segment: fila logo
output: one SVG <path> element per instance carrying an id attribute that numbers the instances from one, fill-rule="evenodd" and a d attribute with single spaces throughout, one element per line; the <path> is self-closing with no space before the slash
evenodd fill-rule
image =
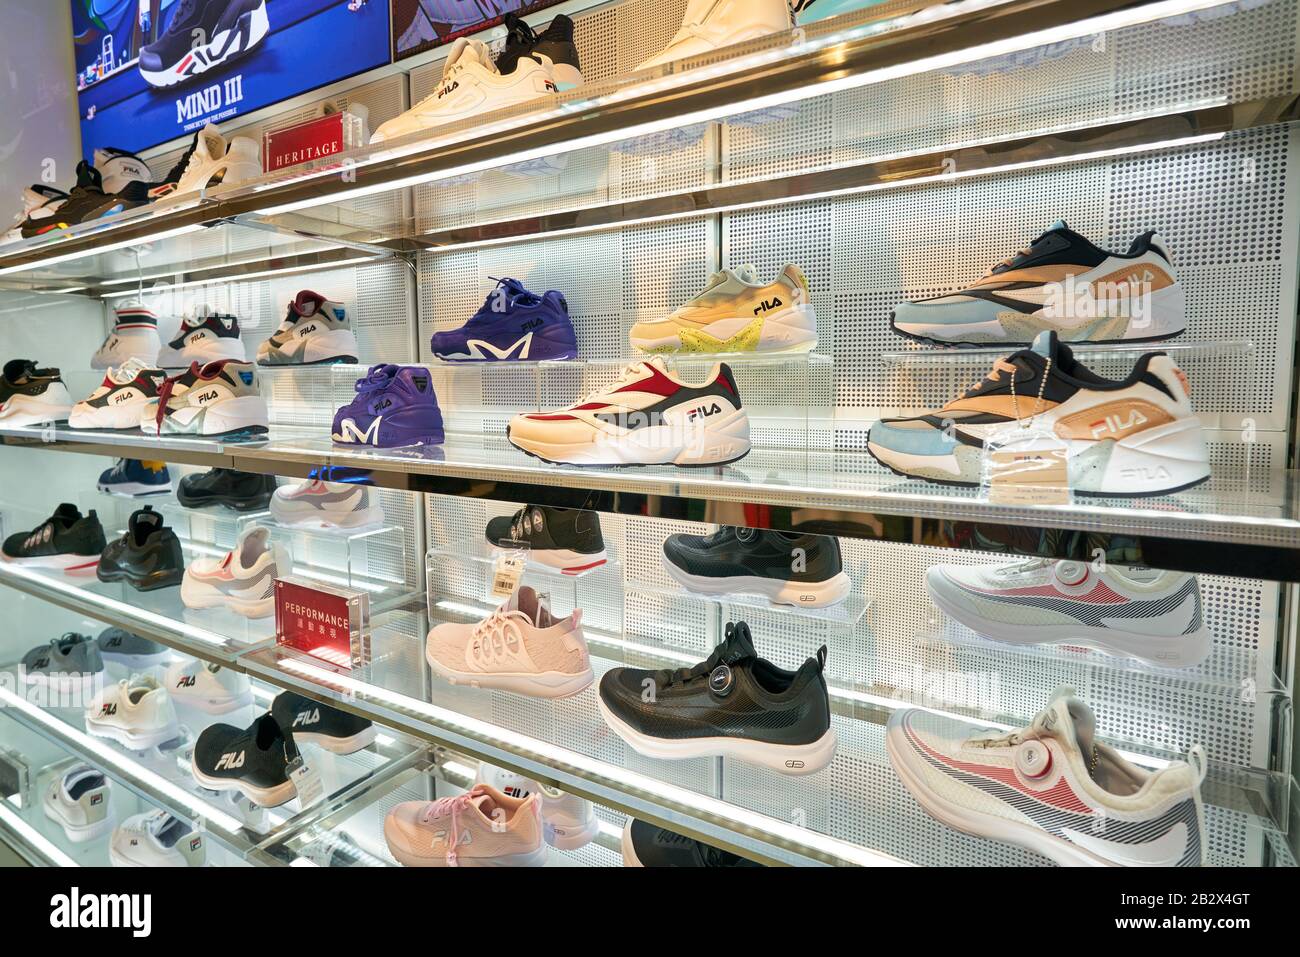
<path id="1" fill-rule="evenodd" d="M 101 804 L 103 800 L 103 793 L 96 793 L 91 796 L 90 805 L 92 806 L 96 806 Z"/>
<path id="2" fill-rule="evenodd" d="M 797 769 L 801 769 L 805 767 L 805 761 L 798 759 L 789 759 L 784 762 L 786 768 Z"/>
<path id="3" fill-rule="evenodd" d="M 194 837 L 190 842 L 190 851 L 196 851 L 202 847 L 202 837 Z"/>
<path id="4" fill-rule="evenodd" d="M 459 82 L 457 80 L 439 90 L 437 94 L 438 99 L 439 99 L 452 92 L 459 87 Z"/>
<path id="5" fill-rule="evenodd" d="M 467 344 L 473 356 L 486 359 L 488 354 L 497 359 L 517 358 L 521 360 L 528 359 L 533 333 L 530 331 L 505 349 L 500 349 L 483 340 L 469 340 Z M 517 356 L 513 354 L 519 349 Z"/>
<path id="6" fill-rule="evenodd" d="M 698 418 L 703 417 L 707 417 L 721 413 L 721 409 L 718 403 L 714 402 L 711 406 L 703 406 L 690 410 L 687 415 L 688 421 L 693 421 Z"/>
<path id="7" fill-rule="evenodd" d="M 117 636 L 112 636 L 106 643 L 107 646 L 112 647 L 118 647 L 122 645 L 123 639 Z"/>
<path id="8" fill-rule="evenodd" d="M 204 332 L 200 332 L 193 335 L 189 338 L 188 343 L 192 345 L 205 340 L 207 338 Z"/>
<path id="9" fill-rule="evenodd" d="M 292 727 L 296 728 L 302 726 L 320 722 L 320 716 L 319 709 L 312 709 L 312 710 L 300 712 L 295 717 Z"/>
<path id="10" fill-rule="evenodd" d="M 359 429 L 354 420 L 346 418 L 341 424 L 340 434 L 337 434 L 333 437 L 342 442 L 378 445 L 378 432 L 383 415 L 375 417 L 370 426 L 363 431 Z"/>
<path id="11" fill-rule="evenodd" d="M 177 687 L 196 687 L 196 678 L 192 675 L 185 675 L 180 678 L 177 683 Z"/>
<path id="12" fill-rule="evenodd" d="M 1133 467 L 1121 469 L 1121 475 L 1126 479 L 1136 481 L 1148 481 L 1167 480 L 1172 477 L 1170 472 L 1163 466 L 1155 467 Z"/>
<path id="13" fill-rule="evenodd" d="M 235 769 L 243 767 L 245 763 L 245 752 L 240 750 L 237 754 L 233 752 L 229 753 L 224 753 L 220 758 L 215 766 L 215 770 L 228 769 Z"/>
<path id="14" fill-rule="evenodd" d="M 771 300 L 763 300 L 759 306 L 754 308 L 753 312 L 756 316 L 760 314 L 783 305 L 783 301 L 778 297 Z"/>
<path id="15" fill-rule="evenodd" d="M 214 389 L 199 394 L 196 400 L 200 405 L 214 400 L 219 397 L 219 392 Z"/>
<path id="16" fill-rule="evenodd" d="M 539 317 L 535 317 L 521 324 L 521 332 L 528 332 L 537 329 L 543 325 L 543 320 Z"/>
<path id="17" fill-rule="evenodd" d="M 1117 414 L 1109 414 L 1102 420 L 1092 423 L 1089 427 L 1094 439 L 1106 434 L 1119 434 L 1124 431 L 1147 424 L 1148 420 L 1138 409 L 1131 409 L 1126 419 Z"/>
<path id="18" fill-rule="evenodd" d="M 300 328 L 297 333 L 297 334 L 301 339 L 316 331 L 318 327 L 314 323 Z"/>
<path id="19" fill-rule="evenodd" d="M 50 665 L 50 658 L 47 656 L 39 658 L 33 663 L 32 670 L 42 670 L 48 668 Z"/>
<path id="20" fill-rule="evenodd" d="M 101 712 L 101 716 L 105 716 L 116 715 L 118 710 L 116 703 L 106 703 L 102 705 Z"/>
<path id="21" fill-rule="evenodd" d="M 115 395 L 113 400 L 115 404 L 119 404 L 123 402 L 129 402 L 135 397 L 129 393 L 120 392 Z"/>

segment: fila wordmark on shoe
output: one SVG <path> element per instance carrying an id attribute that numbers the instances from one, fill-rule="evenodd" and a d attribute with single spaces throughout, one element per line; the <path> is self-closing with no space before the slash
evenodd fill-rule
<path id="1" fill-rule="evenodd" d="M 673 464 L 683 466 L 722 465 L 743 458 L 750 451 L 749 420 L 729 366 L 719 362 L 701 383 L 685 382 L 670 371 L 661 357 L 629 365 L 609 388 L 592 394 L 567 409 L 516 415 L 507 427 L 508 440 L 520 450 L 548 462 L 592 466 Z"/>
<path id="2" fill-rule="evenodd" d="M 1105 380 L 1076 361 L 1054 332 L 1040 334 L 1031 347 L 998 361 L 982 381 L 940 409 L 920 416 L 884 419 L 871 426 L 867 447 L 874 457 L 897 473 L 942 483 L 976 485 L 981 481 L 985 440 L 1024 421 L 1052 432 L 1068 446 L 1071 488 L 1082 495 L 1149 496 L 1175 492 L 1205 482 L 1211 474 L 1202 424 L 1191 406 L 1189 381 L 1169 356 L 1159 352 L 1142 356 L 1126 379 Z"/>
<path id="3" fill-rule="evenodd" d="M 1061 689 L 1029 726 L 1010 732 L 991 730 L 919 709 L 896 710 L 886 729 L 886 746 L 896 773 L 924 810 L 940 822 L 965 833 L 1011 843 L 1035 851 L 1065 866 L 1195 866 L 1204 863 L 1207 846 L 1200 785 L 1205 773 L 1205 755 L 1198 744 L 1188 753 L 1192 763 L 1174 762 L 1154 772 L 1134 764 L 1096 738 L 1094 713 L 1068 689 Z"/>
<path id="4" fill-rule="evenodd" d="M 159 389 L 158 397 L 142 405 L 139 422 L 141 430 L 148 434 L 222 435 L 227 436 L 266 433 L 269 426 L 268 408 L 258 386 L 257 367 L 251 363 L 232 360 L 217 360 L 200 367 L 197 362 L 187 371 L 164 379 Z"/>
<path id="5" fill-rule="evenodd" d="M 757 277 L 754 267 L 745 265 L 738 270 L 725 269 L 713 275 L 700 293 L 674 311 L 667 319 L 635 323 L 630 332 L 631 345 L 644 352 L 687 353 L 771 352 L 810 352 L 817 344 L 816 322 L 809 287 L 801 269 L 787 264 L 772 283 L 763 283 Z"/>
<path id="6" fill-rule="evenodd" d="M 512 73 L 503 77 L 498 71 L 487 48 L 481 41 L 462 37 L 454 42 L 445 62 L 441 82 L 435 90 L 406 112 L 380 126 L 370 140 L 376 143 L 435 128 L 444 124 L 487 114 L 523 103 L 557 91 L 550 58 L 540 53 L 518 58 Z"/>
<path id="7" fill-rule="evenodd" d="M 318 293 L 305 289 L 289 302 L 285 318 L 274 334 L 258 347 L 257 362 L 262 366 L 356 363 L 358 354 L 358 344 L 347 313 L 342 304 L 330 301 Z"/>
<path id="8" fill-rule="evenodd" d="M 140 428 L 141 414 L 147 404 L 157 399 L 166 373 L 161 369 L 150 367 L 133 357 L 121 365 L 108 370 L 100 386 L 86 398 L 74 405 L 68 417 L 69 426 L 74 429 L 133 430 Z"/>
<path id="9" fill-rule="evenodd" d="M 164 368 L 187 368 L 195 363 L 201 364 L 222 359 L 246 361 L 246 351 L 241 339 L 238 320 L 235 316 L 218 313 L 209 306 L 201 305 L 190 315 L 182 317 L 179 333 L 159 352 L 157 365 Z"/>

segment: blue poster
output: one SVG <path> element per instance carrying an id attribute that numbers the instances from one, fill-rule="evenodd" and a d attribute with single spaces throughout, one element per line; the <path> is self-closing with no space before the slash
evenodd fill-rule
<path id="1" fill-rule="evenodd" d="M 83 153 L 88 159 L 98 146 L 138 151 L 193 132 L 210 122 L 219 123 L 390 62 L 389 0 L 71 0 Z"/>

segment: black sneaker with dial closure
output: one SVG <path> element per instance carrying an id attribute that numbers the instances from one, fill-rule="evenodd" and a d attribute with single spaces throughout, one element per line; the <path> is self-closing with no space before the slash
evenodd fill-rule
<path id="1" fill-rule="evenodd" d="M 276 477 L 223 468 L 214 468 L 206 472 L 185 476 L 180 480 L 177 491 L 178 502 L 188 508 L 201 508 L 216 505 L 224 506 L 241 512 L 262 510 L 268 508 L 277 485 Z"/>
<path id="2" fill-rule="evenodd" d="M 104 530 L 94 509 L 84 516 L 74 504 L 65 503 L 60 505 L 50 517 L 31 531 L 21 531 L 8 536 L 0 548 L 0 553 L 5 561 L 28 565 L 72 570 L 94 567 L 105 545 Z"/>
<path id="3" fill-rule="evenodd" d="M 567 574 L 577 574 L 602 565 L 607 561 L 598 513 L 587 510 L 528 505 L 509 516 L 498 516 L 491 519 L 486 528 L 486 538 L 493 546 L 507 548 L 527 546 L 530 560 L 558 569 Z"/>
<path id="4" fill-rule="evenodd" d="M 622 852 L 624 867 L 762 867 L 758 863 L 670 830 L 637 819 L 629 818 L 622 832 Z"/>
<path id="5" fill-rule="evenodd" d="M 290 776 L 290 764 L 301 756 L 292 732 L 283 728 L 271 712 L 263 714 L 246 729 L 220 723 L 209 726 L 197 737 L 191 761 L 194 778 L 199 785 L 213 791 L 238 790 L 260 807 L 277 807 L 296 797 L 296 787 Z"/>
<path id="6" fill-rule="evenodd" d="M 282 727 L 290 730 L 295 740 L 300 744 L 313 743 L 335 754 L 350 754 L 368 747 L 376 738 L 376 729 L 371 721 L 319 702 L 291 691 L 282 691 L 272 702 L 271 713 Z"/>
<path id="7" fill-rule="evenodd" d="M 836 737 L 830 723 L 829 694 L 823 674 L 827 652 L 824 646 L 794 673 L 758 657 L 746 622 L 728 623 L 724 638 L 707 660 L 693 667 L 669 670 L 611 669 L 601 678 L 598 705 L 606 724 L 638 753 L 657 758 L 727 757 L 792 775 L 811 774 L 827 766 L 835 755 Z"/>
<path id="8" fill-rule="evenodd" d="M 185 568 L 183 553 L 179 540 L 173 531 L 165 525 L 163 517 L 148 505 L 130 515 L 127 529 L 122 536 L 105 547 L 99 561 L 97 572 L 98 579 L 105 582 L 125 581 L 138 591 L 148 591 L 181 584 Z"/>
<path id="9" fill-rule="evenodd" d="M 723 595 L 740 593 L 761 595 L 777 603 L 808 607 L 823 607 L 844 600 L 852 590 L 852 583 L 844 571 L 839 543 L 835 537 L 727 526 L 723 525 L 709 535 L 673 534 L 663 544 L 664 567 L 671 577 L 693 592 L 712 595 Z"/>

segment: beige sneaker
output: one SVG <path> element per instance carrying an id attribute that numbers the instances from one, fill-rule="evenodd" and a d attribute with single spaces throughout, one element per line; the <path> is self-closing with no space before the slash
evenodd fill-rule
<path id="1" fill-rule="evenodd" d="M 817 345 L 816 320 L 806 276 L 796 265 L 786 265 L 770 284 L 760 281 L 753 266 L 722 270 L 711 277 L 703 290 L 663 320 L 636 323 L 629 332 L 632 346 L 644 352 L 657 353 L 808 352 Z"/>
<path id="2" fill-rule="evenodd" d="M 384 831 L 389 850 L 396 860 L 406 866 L 444 867 L 466 866 L 477 867 L 543 866 L 548 853 L 543 840 L 541 801 L 536 793 L 523 798 L 512 798 L 486 784 L 478 784 L 466 793 L 429 802 L 418 801 L 404 802 L 394 807 L 385 818 Z"/>
<path id="3" fill-rule="evenodd" d="M 585 639 L 580 626 L 582 610 L 575 610 L 568 618 L 556 620 L 532 587 L 521 586 L 507 603 L 477 624 L 442 623 L 428 633 L 426 657 L 432 671 L 453 683 L 503 690 L 544 698 L 568 697 L 585 689 L 594 679 Z"/>

